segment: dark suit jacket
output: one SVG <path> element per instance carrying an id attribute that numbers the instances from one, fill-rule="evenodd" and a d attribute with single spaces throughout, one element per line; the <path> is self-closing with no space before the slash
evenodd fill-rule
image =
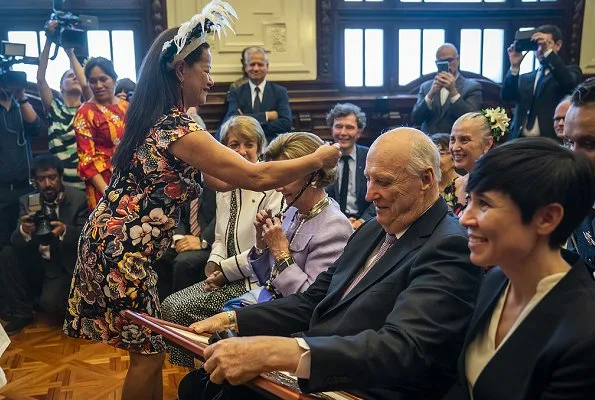
<path id="1" fill-rule="evenodd" d="M 223 121 L 224 122 L 233 116 L 239 115 L 238 108 L 245 115 L 250 116 L 258 120 L 262 127 L 269 142 L 279 134 L 291 131 L 292 125 L 292 115 L 288 98 L 287 89 L 279 85 L 267 81 L 264 89 L 260 111 L 254 114 L 250 85 L 248 82 L 237 88 L 230 90 L 228 98 L 229 100 L 228 109 Z M 273 121 L 267 121 L 265 111 L 277 111 L 278 115 L 278 119 Z"/>
<path id="2" fill-rule="evenodd" d="M 77 257 L 77 244 L 82 228 L 87 220 L 89 215 L 87 200 L 84 192 L 80 190 L 68 187 L 64 187 L 65 196 L 59 206 L 58 219 L 66 225 L 66 232 L 62 241 L 55 237 L 50 246 L 50 256 L 53 261 L 59 261 L 64 269 L 72 275 Z M 20 222 L 11 236 L 11 244 L 18 253 L 29 252 L 39 253 L 38 244 L 33 240 L 27 242 L 20 232 Z M 19 198 L 20 206 L 20 216 L 28 213 L 28 194 Z"/>
<path id="3" fill-rule="evenodd" d="M 482 103 L 482 89 L 481 84 L 473 79 L 465 78 L 460 72 L 455 84 L 461 96 L 457 101 L 451 104 L 448 99 L 442 107 L 440 99 L 440 93 L 436 94 L 433 99 L 431 108 L 426 104 L 425 97 L 429 92 L 432 86 L 433 80 L 425 82 L 421 85 L 418 95 L 418 99 L 412 110 L 411 117 L 414 124 L 421 125 L 421 129 L 425 134 L 444 133 L 450 133 L 453 124 L 460 116 L 468 112 L 476 111 L 480 110 Z"/>
<path id="4" fill-rule="evenodd" d="M 473 390 L 474 400 L 528 400 L 532 399 L 553 400 L 591 400 L 595 398 L 595 323 L 592 313 L 595 308 L 595 285 L 593 272 L 574 255 L 568 255 L 568 261 L 575 264 L 568 273 L 539 303 L 501 347 L 479 376 Z M 465 375 L 465 351 L 479 329 L 485 329 L 499 298 L 509 281 L 500 268 L 493 268 L 485 277 L 459 362 L 459 381 L 446 398 L 454 400 L 470 400 Z"/>
<path id="5" fill-rule="evenodd" d="M 364 175 L 364 171 L 366 164 L 366 159 L 369 148 L 361 145 L 356 145 L 356 204 L 358 208 L 358 218 L 362 219 L 365 221 L 376 216 L 375 208 L 373 204 L 366 201 L 367 183 L 366 179 Z M 338 202 L 340 193 L 339 182 L 337 181 L 327 187 L 326 190 L 330 197 L 334 199 Z"/>
<path id="6" fill-rule="evenodd" d="M 352 235 L 342 256 L 304 292 L 266 303 L 237 310 L 239 333 L 244 336 L 267 334 L 287 336 L 294 334 L 304 336 L 311 349 L 311 378 L 299 382 L 303 391 L 347 390 L 367 399 L 411 400 L 440 398 L 456 378 L 456 362 L 473 309 L 482 271 L 470 263 L 465 233 L 440 197 L 431 208 L 409 227 L 407 231 L 345 298 L 341 300 L 343 292 L 377 245 L 385 238 L 385 232 L 375 219 L 370 220 Z"/>
<path id="7" fill-rule="evenodd" d="M 540 135 L 558 140 L 553 127 L 553 118 L 556 106 L 564 96 L 569 94 L 580 81 L 582 76 L 580 68 L 575 65 L 567 66 L 557 54 L 552 52 L 546 59 L 551 70 L 549 74 L 543 78 L 539 89 L 535 96 L 536 105 L 534 109 L 539 125 Z M 511 124 L 509 140 L 520 137 L 522 133 L 522 128 L 530 111 L 534 96 L 534 88 L 537 71 L 519 75 L 513 75 L 509 70 L 504 80 L 501 92 L 502 100 L 516 102 L 513 120 Z"/>
<path id="8" fill-rule="evenodd" d="M 206 240 L 210 246 L 214 242 L 215 230 L 216 200 L 216 192 L 204 185 L 198 212 L 199 225 L 201 230 L 201 239 Z M 175 232 L 177 234 L 185 235 L 190 234 L 190 202 L 186 202 L 181 209 L 180 216 L 180 220 Z"/>

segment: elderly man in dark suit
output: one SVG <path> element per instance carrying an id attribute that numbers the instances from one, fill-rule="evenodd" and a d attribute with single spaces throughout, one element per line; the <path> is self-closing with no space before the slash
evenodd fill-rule
<path id="1" fill-rule="evenodd" d="M 342 211 L 349 219 L 354 229 L 358 228 L 366 221 L 376 215 L 374 205 L 366 200 L 366 180 L 364 173 L 369 148 L 356 143 L 366 125 L 366 114 L 357 106 L 350 103 L 338 103 L 327 113 L 327 123 L 331 128 L 334 141 L 340 145 L 342 156 L 339 164 L 337 180 L 327 187 L 328 194 L 337 201 Z"/>
<path id="2" fill-rule="evenodd" d="M 196 332 L 214 332 L 228 328 L 235 329 L 242 337 L 223 340 L 205 349 L 205 369 L 214 383 L 227 381 L 233 385 L 245 383 L 262 372 L 280 370 L 295 372 L 303 392 L 346 390 L 366 399 L 439 399 L 455 380 L 457 359 L 475 302 L 482 272 L 470 262 L 466 235 L 439 194 L 440 164 L 438 151 L 429 138 L 420 131 L 410 128 L 398 128 L 380 136 L 370 147 L 365 173 L 369 180 L 367 197 L 376 207 L 377 217 L 368 221 L 351 237 L 342 256 L 303 293 L 227 313 L 222 313 L 192 325 Z M 200 374 L 194 373 L 185 378 L 179 389 L 180 399 L 208 398 L 194 380 Z M 241 390 L 232 387 L 230 392 Z"/>
<path id="3" fill-rule="evenodd" d="M 268 55 L 263 47 L 251 47 L 244 50 L 245 58 L 245 70 L 248 76 L 248 82 L 236 88 L 230 90 L 228 96 L 228 109 L 222 124 L 234 115 L 245 115 L 250 116 L 258 120 L 264 131 L 268 142 L 272 141 L 278 134 L 289 132 L 292 126 L 292 115 L 288 98 L 287 89 L 277 84 L 271 83 L 266 80 L 269 64 Z"/>
<path id="4" fill-rule="evenodd" d="M 412 110 L 411 117 L 414 124 L 421 125 L 421 130 L 427 134 L 450 132 L 453 124 L 460 116 L 466 113 L 480 110 L 482 103 L 482 89 L 480 83 L 472 79 L 464 77 L 459 71 L 459 56 L 458 51 L 454 45 L 447 43 L 439 47 L 436 54 L 436 60 L 437 66 L 449 64 L 447 71 L 439 70 L 433 80 L 425 82 L 421 85 L 418 95 L 418 99 Z"/>
<path id="5" fill-rule="evenodd" d="M 89 215 L 86 196 L 82 191 L 64 186 L 62 182 L 63 170 L 62 162 L 54 155 L 47 154 L 36 157 L 31 164 L 31 173 L 37 192 L 20 197 L 20 219 L 17 227 L 11 236 L 11 245 L 5 248 L 2 253 L 3 264 L 2 273 L 8 294 L 11 316 L 9 324 L 4 328 L 9 335 L 17 333 L 32 321 L 34 303 L 38 303 L 41 310 L 61 319 L 65 310 L 67 296 L 77 255 L 77 243 L 83 226 Z"/>
<path id="6" fill-rule="evenodd" d="M 574 65 L 567 65 L 558 54 L 562 46 L 562 34 L 559 28 L 553 25 L 545 25 L 537 28 L 532 37 L 532 41 L 536 42 L 538 47 L 535 54 L 541 65 L 539 69 L 519 76 L 521 62 L 528 53 L 523 54 L 516 51 L 514 42 L 508 49 L 508 53 L 511 66 L 505 77 L 501 92 L 501 98 L 505 101 L 515 101 L 516 105 L 510 131 L 510 138 L 541 136 L 559 140 L 552 124 L 555 108 L 563 97 L 571 92 L 581 79 L 581 71 L 579 67 Z"/>

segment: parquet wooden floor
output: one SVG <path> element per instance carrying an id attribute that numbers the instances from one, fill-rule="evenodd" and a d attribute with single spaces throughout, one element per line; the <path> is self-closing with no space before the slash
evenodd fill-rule
<path id="1" fill-rule="evenodd" d="M 0 364 L 6 375 L 8 384 L 0 390 L 0 400 L 115 400 L 121 398 L 121 389 L 128 366 L 129 358 L 126 352 L 103 344 L 68 337 L 62 334 L 61 327 L 44 320 L 39 320 L 11 338 L 12 343 L 0 359 Z M 167 360 L 163 367 L 164 391 L 164 399 L 176 399 L 177 387 L 183 376 L 187 373 L 188 369 L 172 365 Z"/>

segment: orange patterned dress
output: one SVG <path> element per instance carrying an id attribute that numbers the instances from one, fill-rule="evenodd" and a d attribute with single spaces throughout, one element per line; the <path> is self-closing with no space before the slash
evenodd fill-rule
<path id="1" fill-rule="evenodd" d="M 124 134 L 125 126 L 125 116 L 129 103 L 121 100 L 118 104 L 102 105 L 96 103 L 86 102 L 79 108 L 74 118 L 74 127 L 79 161 L 77 169 L 79 175 L 85 182 L 89 209 L 93 210 L 103 195 L 93 186 L 90 179 L 99 173 L 108 185 L 112 175 L 111 159 L 118 144 Z"/>

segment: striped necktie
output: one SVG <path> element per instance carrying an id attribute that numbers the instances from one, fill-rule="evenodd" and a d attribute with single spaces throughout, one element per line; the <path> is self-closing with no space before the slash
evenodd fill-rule
<path id="1" fill-rule="evenodd" d="M 200 237 L 201 230 L 199 222 L 199 215 L 198 213 L 200 200 L 197 198 L 192 200 L 190 204 L 190 213 L 189 217 L 190 221 L 190 233 L 196 237 Z"/>

